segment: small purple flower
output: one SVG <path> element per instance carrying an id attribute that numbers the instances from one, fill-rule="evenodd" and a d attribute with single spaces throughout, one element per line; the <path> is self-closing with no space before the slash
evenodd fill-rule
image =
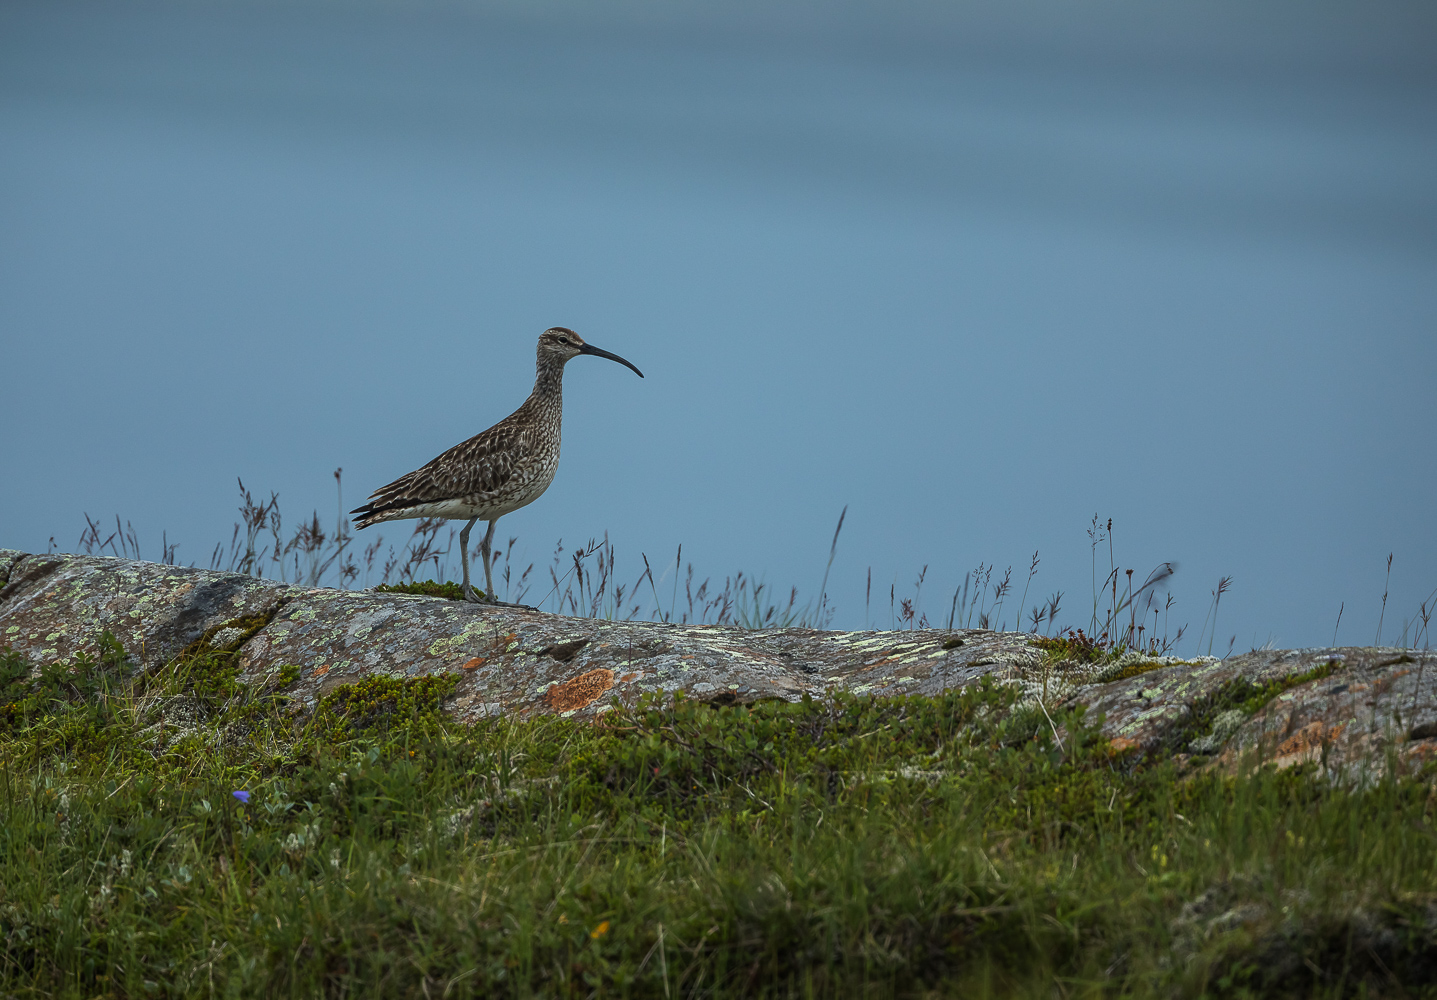
<path id="1" fill-rule="evenodd" d="M 232 792 L 233 796 L 242 804 L 248 804 L 250 799 L 250 792 L 243 790 L 237 790 Z"/>

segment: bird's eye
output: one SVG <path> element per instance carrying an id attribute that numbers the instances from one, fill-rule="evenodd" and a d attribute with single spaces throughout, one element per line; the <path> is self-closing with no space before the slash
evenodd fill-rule
<path id="1" fill-rule="evenodd" d="M 567 339 L 569 338 L 561 337 L 560 336 L 559 341 L 562 344 L 568 345 L 571 342 Z"/>

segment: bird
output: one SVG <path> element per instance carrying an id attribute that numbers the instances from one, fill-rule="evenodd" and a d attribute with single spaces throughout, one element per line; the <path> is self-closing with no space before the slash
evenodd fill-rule
<path id="1" fill-rule="evenodd" d="M 491 547 L 497 519 L 538 499 L 554 480 L 560 453 L 563 371 L 567 362 L 581 355 L 599 356 L 626 366 L 643 379 L 643 373 L 628 360 L 586 343 L 574 330 L 564 327 L 551 327 L 538 336 L 537 373 L 533 391 L 517 410 L 491 427 L 440 454 L 425 465 L 374 491 L 365 504 L 351 512 L 358 530 L 383 521 L 423 518 L 468 519 L 460 534 L 464 600 L 475 603 L 496 604 L 492 579 Z M 480 518 L 489 522 L 481 546 L 486 589 L 481 597 L 470 585 L 469 532 Z"/>

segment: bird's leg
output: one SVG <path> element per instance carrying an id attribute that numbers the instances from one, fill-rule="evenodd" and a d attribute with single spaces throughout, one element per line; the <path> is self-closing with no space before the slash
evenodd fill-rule
<path id="1" fill-rule="evenodd" d="M 488 603 L 498 603 L 495 594 L 492 580 L 491 557 L 491 545 L 498 517 L 489 521 L 488 528 L 481 544 L 481 550 L 486 580 L 486 597 Z"/>
<path id="2" fill-rule="evenodd" d="M 471 518 L 460 532 L 461 550 L 461 561 L 463 572 L 463 578 L 462 593 L 464 600 L 477 603 L 480 599 L 471 588 L 468 555 L 469 551 L 468 544 L 470 530 L 479 518 Z"/>

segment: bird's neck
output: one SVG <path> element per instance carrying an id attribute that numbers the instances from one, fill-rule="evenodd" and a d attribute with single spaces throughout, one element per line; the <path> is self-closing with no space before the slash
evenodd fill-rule
<path id="1" fill-rule="evenodd" d="M 563 361 L 540 361 L 537 367 L 537 373 L 533 396 L 542 399 L 560 399 L 562 392 L 562 378 L 564 366 Z"/>

